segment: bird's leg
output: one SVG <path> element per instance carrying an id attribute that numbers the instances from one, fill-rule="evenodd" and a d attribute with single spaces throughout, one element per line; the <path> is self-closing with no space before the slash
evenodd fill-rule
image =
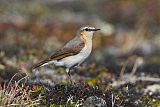
<path id="1" fill-rule="evenodd" d="M 73 85 L 73 84 L 70 73 L 70 69 L 68 68 L 67 67 L 66 71 L 70 80 L 71 85 Z"/>
<path id="2" fill-rule="evenodd" d="M 75 72 L 78 72 L 79 67 L 80 69 L 80 64 L 82 63 L 78 63 L 74 68 Z"/>
<path id="3" fill-rule="evenodd" d="M 79 66 L 76 66 L 73 68 L 74 72 L 77 72 L 78 70 L 77 71 L 78 67 Z"/>

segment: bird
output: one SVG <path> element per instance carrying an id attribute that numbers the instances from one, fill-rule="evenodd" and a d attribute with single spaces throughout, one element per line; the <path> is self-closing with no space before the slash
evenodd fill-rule
<path id="1" fill-rule="evenodd" d="M 101 30 L 91 26 L 82 26 L 77 32 L 74 38 L 67 42 L 64 46 L 59 49 L 53 54 L 45 59 L 34 65 L 33 64 L 32 70 L 34 70 L 40 67 L 42 67 L 50 64 L 54 64 L 56 66 L 61 66 L 66 68 L 66 73 L 67 73 L 71 84 L 73 83 L 71 77 L 70 73 L 70 69 L 75 67 L 76 65 L 77 67 L 81 64 L 88 58 L 91 53 L 92 49 L 92 43 L 94 32 Z"/>

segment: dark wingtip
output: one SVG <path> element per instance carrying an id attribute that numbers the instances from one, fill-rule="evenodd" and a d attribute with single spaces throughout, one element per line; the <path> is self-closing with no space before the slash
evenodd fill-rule
<path id="1" fill-rule="evenodd" d="M 33 65 L 31 68 L 31 70 L 35 70 L 39 67 L 41 66 L 39 65 Z"/>
<path id="2" fill-rule="evenodd" d="M 94 31 L 97 31 L 102 29 L 94 29 Z"/>
<path id="3" fill-rule="evenodd" d="M 31 69 L 34 70 L 42 66 L 45 62 L 45 60 L 42 61 L 32 66 Z"/>

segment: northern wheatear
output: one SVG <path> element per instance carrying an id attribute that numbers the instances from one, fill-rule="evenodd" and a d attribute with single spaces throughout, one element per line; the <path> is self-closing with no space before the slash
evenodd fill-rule
<path id="1" fill-rule="evenodd" d="M 81 27 L 77 32 L 76 36 L 62 47 L 62 48 L 57 51 L 52 55 L 44 60 L 33 66 L 33 70 L 37 69 L 36 68 L 44 66 L 50 64 L 54 64 L 56 66 L 64 66 L 69 77 L 71 83 L 72 85 L 72 82 L 69 70 L 75 66 L 79 66 L 90 54 L 92 50 L 92 45 L 93 33 L 96 31 L 101 30 L 90 26 L 84 26 L 86 27 Z"/>

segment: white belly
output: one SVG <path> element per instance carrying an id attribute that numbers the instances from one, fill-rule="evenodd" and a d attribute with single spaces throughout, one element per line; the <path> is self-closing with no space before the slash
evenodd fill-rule
<path id="1" fill-rule="evenodd" d="M 81 50 L 79 54 L 72 56 L 67 57 L 62 59 L 62 60 L 60 61 L 64 63 L 64 67 L 65 66 L 68 68 L 75 66 L 73 65 L 81 64 L 90 54 L 92 49 L 92 45 L 88 46 L 90 47 L 85 47 Z"/>

